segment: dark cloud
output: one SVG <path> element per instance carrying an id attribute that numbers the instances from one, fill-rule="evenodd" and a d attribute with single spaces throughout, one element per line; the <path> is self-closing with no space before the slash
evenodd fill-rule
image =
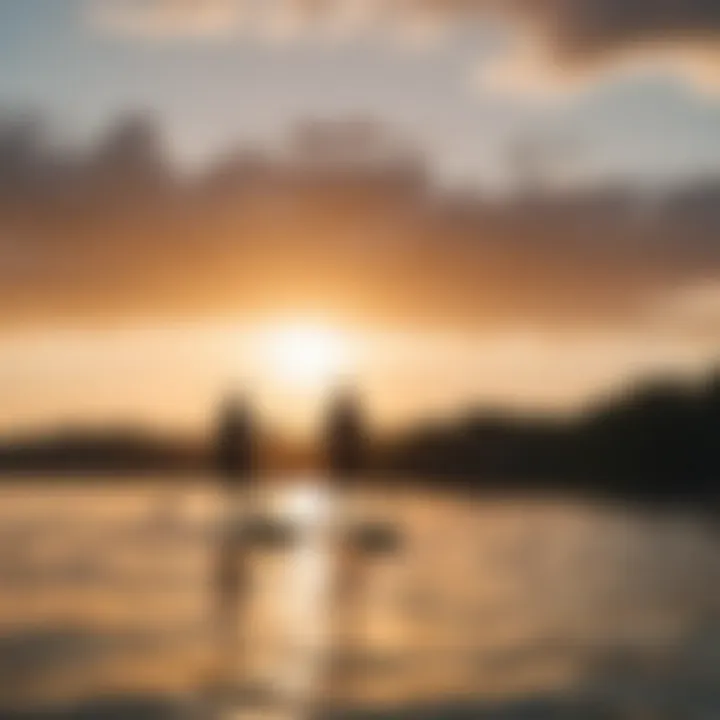
<path id="1" fill-rule="evenodd" d="M 720 0 L 411 0 L 404 5 L 410 17 L 419 15 L 435 17 L 439 23 L 465 27 L 470 23 L 484 23 L 490 18 L 508 23 L 521 39 L 509 54 L 490 67 L 485 78 L 524 90 L 584 80 L 608 70 L 640 65 L 644 69 L 658 69 L 677 74 L 706 89 L 717 89 L 720 64 Z"/>
<path id="2" fill-rule="evenodd" d="M 520 0 L 516 4 L 518 10 L 532 19 L 555 43 L 561 53 L 570 58 L 580 58 L 650 42 L 663 42 L 693 45 L 716 45 L 720 40 L 720 3 L 716 0 Z"/>
<path id="3" fill-rule="evenodd" d="M 54 152 L 37 125 L 19 121 L 0 126 L 0 323 L 180 316 L 331 308 L 350 317 L 375 321 L 472 326 L 546 324 L 594 325 L 623 322 L 634 310 L 692 284 L 720 279 L 720 185 L 710 184 L 678 192 L 650 214 L 642 214 L 633 199 L 620 191 L 569 197 L 527 197 L 504 203 L 438 192 L 420 156 L 399 145 L 385 128 L 361 122 L 309 126 L 298 133 L 281 160 L 250 149 L 227 154 L 200 178 L 179 178 L 165 157 L 161 133 L 143 118 L 132 118 L 112 129 L 97 147 L 81 156 Z"/>
<path id="4" fill-rule="evenodd" d="M 481 21 L 491 16 L 507 17 L 529 25 L 552 40 L 560 52 L 570 57 L 603 52 L 648 41 L 667 41 L 691 44 L 717 44 L 720 39 L 720 2 L 716 0 L 408 0 L 400 5 L 408 15 L 419 14 L 436 17 L 440 20 Z M 399 6 L 396 2 L 378 3 L 389 11 Z M 339 0 L 322 4 L 327 10 L 343 3 Z M 317 2 L 308 2 L 309 6 L 317 6 Z"/>

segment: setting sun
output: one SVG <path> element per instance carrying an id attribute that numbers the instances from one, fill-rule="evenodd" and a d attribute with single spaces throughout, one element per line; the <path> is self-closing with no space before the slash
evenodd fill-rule
<path id="1" fill-rule="evenodd" d="M 311 387 L 328 386 L 337 380 L 339 376 L 346 371 L 350 359 L 348 342 L 341 332 L 325 325 L 307 322 L 298 322 L 276 327 L 264 333 L 264 355 L 268 370 L 278 381 L 307 388 Z"/>

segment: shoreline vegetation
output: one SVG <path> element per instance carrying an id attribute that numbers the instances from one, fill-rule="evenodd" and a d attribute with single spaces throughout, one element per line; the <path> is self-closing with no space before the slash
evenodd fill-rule
<path id="1" fill-rule="evenodd" d="M 571 419 L 480 410 L 447 421 L 417 424 L 393 437 L 368 439 L 366 483 L 407 486 L 409 477 L 418 487 L 511 492 L 551 492 L 654 501 L 717 503 L 720 498 L 720 370 L 691 386 L 674 378 L 650 380 L 596 404 Z M 148 432 L 141 428 L 68 428 L 0 442 L 0 484 L 11 475 L 17 478 L 38 474 L 99 480 L 104 476 L 157 477 L 167 474 L 174 477 L 211 476 L 214 470 L 215 437 L 179 437 Z M 318 449 L 294 446 L 278 436 L 263 438 L 262 475 L 311 470 L 323 466 Z"/>

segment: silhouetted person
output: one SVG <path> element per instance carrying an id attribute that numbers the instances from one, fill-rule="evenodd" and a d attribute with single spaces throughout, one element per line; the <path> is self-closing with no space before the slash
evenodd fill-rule
<path id="1" fill-rule="evenodd" d="M 365 470 L 366 439 L 364 421 L 358 399 L 351 393 L 346 391 L 338 394 L 333 400 L 329 411 L 326 429 L 326 453 L 328 470 L 333 479 L 348 480 L 355 478 Z"/>
<path id="2" fill-rule="evenodd" d="M 254 469 L 254 431 L 251 411 L 245 402 L 236 398 L 230 398 L 223 406 L 218 425 L 216 441 L 216 466 L 219 473 L 229 487 L 236 487 L 248 481 Z"/>

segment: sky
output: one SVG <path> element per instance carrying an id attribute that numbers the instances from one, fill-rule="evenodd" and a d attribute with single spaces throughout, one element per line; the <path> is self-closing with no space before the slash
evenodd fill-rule
<path id="1" fill-rule="evenodd" d="M 457 411 L 476 403 L 570 410 L 634 377 L 669 369 L 693 375 L 720 356 L 720 324 L 720 5 L 713 0 L 659 3 L 648 0 L 513 0 L 503 3 L 475 0 L 0 0 L 0 391 L 0 431 L 19 432 L 60 423 L 145 422 L 166 427 L 200 427 L 228 385 L 251 385 L 269 415 L 301 426 L 323 393 L 272 366 L 257 338 L 258 326 L 280 334 L 300 325 L 327 333 L 349 359 L 335 371 L 359 382 L 375 415 L 387 423 Z M 326 153 L 328 143 L 340 146 L 341 164 L 317 168 L 312 130 Z"/>
<path id="2" fill-rule="evenodd" d="M 497 184 L 508 178 L 508 148 L 525 136 L 546 138 L 567 148 L 556 161 L 565 173 L 596 178 L 618 177 L 658 182 L 714 172 L 720 160 L 720 103 L 707 77 L 696 77 L 667 61 L 599 75 L 563 89 L 539 78 L 533 90 L 483 78 L 509 62 L 514 34 L 489 21 L 463 22 L 436 34 L 415 29 L 410 20 L 382 20 L 342 31 L 309 25 L 293 31 L 262 29 L 262 21 L 236 20 L 229 9 L 205 29 L 202 7 L 232 8 L 234 2 L 149 2 L 94 0 L 1 0 L 0 5 L 0 107 L 41 110 L 65 137 L 81 142 L 95 136 L 125 111 L 146 110 L 163 122 L 178 157 L 195 164 L 246 139 L 272 144 L 280 142 L 287 128 L 308 117 L 332 118 L 356 113 L 389 122 L 420 144 L 449 178 Z M 291 6 L 291 2 L 255 3 L 266 8 Z M 717 64 L 710 63 L 707 75 L 717 76 Z"/>

